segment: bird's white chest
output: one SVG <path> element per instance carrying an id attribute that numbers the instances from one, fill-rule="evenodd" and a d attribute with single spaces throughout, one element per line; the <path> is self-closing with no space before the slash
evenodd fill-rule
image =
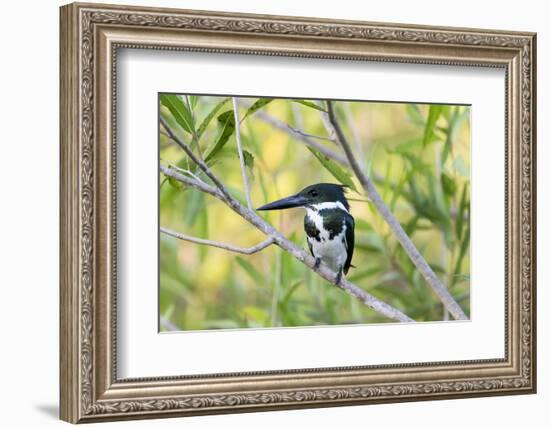
<path id="1" fill-rule="evenodd" d="M 314 256 L 321 259 L 322 263 L 326 265 L 334 271 L 339 271 L 341 267 L 345 264 L 347 257 L 347 249 L 345 241 L 346 226 L 344 223 L 340 233 L 331 239 L 329 231 L 324 228 L 322 216 L 316 211 L 308 210 L 307 214 L 310 220 L 313 221 L 319 233 L 319 240 L 313 237 L 308 237 L 308 241 L 310 244 Z"/>

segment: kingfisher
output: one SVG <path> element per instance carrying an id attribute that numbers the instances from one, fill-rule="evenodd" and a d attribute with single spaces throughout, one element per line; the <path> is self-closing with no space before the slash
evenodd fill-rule
<path id="1" fill-rule="evenodd" d="M 260 207 L 256 210 L 278 210 L 298 207 L 306 209 L 304 220 L 304 227 L 310 252 L 315 259 L 315 268 L 318 268 L 321 262 L 337 274 L 336 283 L 340 283 L 343 274 L 347 274 L 351 264 L 354 248 L 354 219 L 350 212 L 350 207 L 345 195 L 346 187 L 342 185 L 329 183 L 318 183 L 307 187 L 296 194 L 270 203 Z"/>

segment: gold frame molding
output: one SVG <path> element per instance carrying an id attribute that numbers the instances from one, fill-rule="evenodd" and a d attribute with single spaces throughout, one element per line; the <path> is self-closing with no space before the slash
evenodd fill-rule
<path id="1" fill-rule="evenodd" d="M 128 419 L 391 402 L 536 392 L 535 290 L 536 268 L 535 97 L 536 35 L 532 33 L 283 17 L 77 3 L 61 7 L 60 69 L 61 200 L 60 205 L 60 418 L 73 423 Z M 504 359 L 244 373 L 165 378 L 116 379 L 116 263 L 115 154 L 116 48 L 155 49 L 304 57 L 323 59 L 341 59 L 504 68 L 506 75 L 506 146 L 506 205 L 505 218 L 506 254 L 505 355 Z"/>

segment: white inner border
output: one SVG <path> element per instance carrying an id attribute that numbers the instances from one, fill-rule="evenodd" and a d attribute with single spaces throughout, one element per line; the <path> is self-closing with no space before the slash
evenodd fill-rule
<path id="1" fill-rule="evenodd" d="M 126 378 L 254 371 L 498 358 L 504 357 L 504 244 L 505 74 L 503 69 L 345 61 L 125 49 L 119 49 L 117 61 L 118 225 L 118 317 L 118 378 Z M 158 92 L 170 92 L 368 100 L 472 104 L 471 165 L 472 169 L 471 210 L 471 320 L 464 322 L 433 322 L 414 324 L 392 324 L 166 333 L 158 334 L 158 205 L 157 112 Z"/>

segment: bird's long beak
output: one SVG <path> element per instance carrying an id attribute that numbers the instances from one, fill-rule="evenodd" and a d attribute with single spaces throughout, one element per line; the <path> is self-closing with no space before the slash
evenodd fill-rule
<path id="1" fill-rule="evenodd" d="M 294 195 L 270 203 L 260 207 L 256 210 L 276 210 L 285 209 L 304 206 L 309 202 L 306 197 L 299 195 Z"/>

